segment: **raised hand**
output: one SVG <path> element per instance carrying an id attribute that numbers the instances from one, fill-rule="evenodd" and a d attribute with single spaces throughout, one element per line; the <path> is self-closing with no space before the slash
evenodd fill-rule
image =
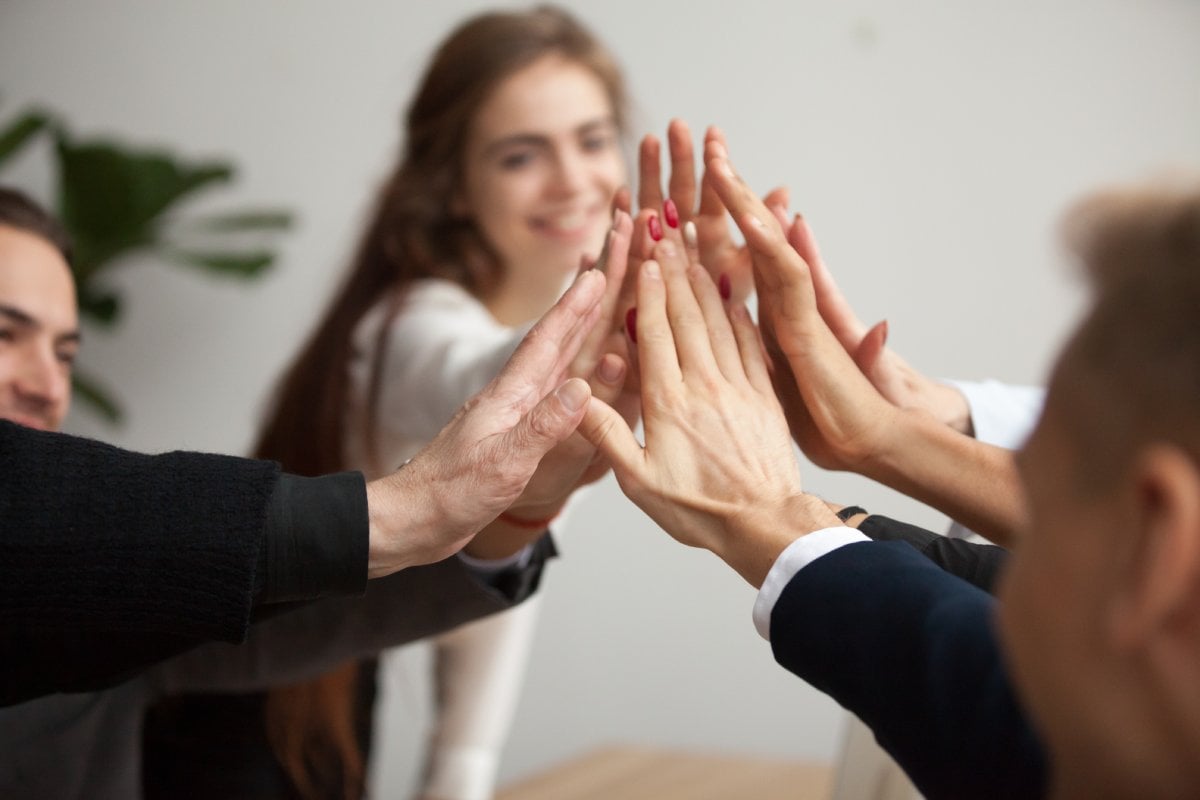
<path id="1" fill-rule="evenodd" d="M 639 276 L 636 332 L 646 446 L 640 446 L 628 426 L 614 410 L 593 398 L 580 431 L 608 456 L 622 490 L 679 542 L 715 552 L 754 585 L 759 585 L 780 551 L 804 531 L 803 518 L 818 520 L 809 530 L 838 524 L 826 506 L 804 495 L 784 416 L 773 391 L 757 332 L 743 305 L 734 307 L 729 316 L 716 286 L 702 268 L 689 263 L 677 230 L 654 245 L 655 259 L 643 263 Z"/>
<path id="2" fill-rule="evenodd" d="M 587 381 L 577 378 L 566 379 L 573 361 L 600 318 L 606 283 L 603 274 L 593 270 L 583 273 L 557 303 L 535 324 L 499 375 L 464 406 L 434 439 L 398 472 L 367 484 L 370 526 L 368 575 L 375 578 L 408 566 L 437 561 L 452 555 L 519 497 L 545 455 L 575 432 L 591 394 Z"/>
<path id="3" fill-rule="evenodd" d="M 1024 526 L 1024 500 L 1011 452 L 974 441 L 949 428 L 923 408 L 901 408 L 884 398 L 863 374 L 821 316 L 810 266 L 788 239 L 779 221 L 735 174 L 722 144 L 711 141 L 706 150 L 706 164 L 717 192 L 745 236 L 752 255 L 754 279 L 758 287 L 760 318 L 767 347 L 775 358 L 775 384 L 796 440 L 813 462 L 831 469 L 851 469 L 928 503 L 1000 544 L 1011 544 Z"/>
<path id="4" fill-rule="evenodd" d="M 684 231 L 690 226 L 695 233 L 695 247 L 700 261 L 718 285 L 728 287 L 726 292 L 734 303 L 744 302 L 754 289 L 749 251 L 734 242 L 725 208 L 711 184 L 706 167 L 703 179 L 697 185 L 695 158 L 690 128 L 683 120 L 673 119 L 668 126 L 667 141 L 671 170 L 668 182 L 668 196 L 663 198 L 660 141 L 651 134 L 643 138 L 639 152 L 639 205 L 643 210 L 664 208 L 664 216 L 674 216 Z M 766 206 L 786 215 L 788 196 L 787 189 L 779 186 L 762 199 Z M 714 142 L 724 144 L 724 134 L 714 126 L 706 131 L 705 143 Z"/>
<path id="5" fill-rule="evenodd" d="M 972 434 L 970 411 L 964 396 L 954 387 L 932 380 L 916 370 L 894 351 L 886 347 L 888 330 L 886 321 L 878 323 L 869 329 L 861 322 L 842 293 L 822 257 L 811 228 L 802 216 L 796 215 L 787 228 L 787 240 L 809 266 L 818 309 L 829 328 L 877 390 L 889 401 L 902 408 L 925 410 L 945 424 L 962 433 Z"/>

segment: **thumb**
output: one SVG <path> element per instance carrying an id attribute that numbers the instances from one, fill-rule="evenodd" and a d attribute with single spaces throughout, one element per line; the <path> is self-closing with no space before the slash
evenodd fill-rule
<path id="1" fill-rule="evenodd" d="M 853 358 L 862 373 L 879 389 L 882 382 L 886 382 L 885 366 L 883 359 L 888 333 L 888 324 L 885 319 L 868 330 L 853 353 Z"/>
<path id="2" fill-rule="evenodd" d="M 610 406 L 593 397 L 587 406 L 586 412 L 578 429 L 580 434 L 602 453 L 613 467 L 614 472 L 623 486 L 625 478 L 636 470 L 643 452 L 630 427 L 622 416 Z"/>
<path id="3" fill-rule="evenodd" d="M 501 453 L 517 462 L 532 462 L 535 468 L 543 456 L 575 431 L 583 417 L 591 391 L 589 385 L 582 379 L 572 378 L 542 399 L 505 434 Z"/>

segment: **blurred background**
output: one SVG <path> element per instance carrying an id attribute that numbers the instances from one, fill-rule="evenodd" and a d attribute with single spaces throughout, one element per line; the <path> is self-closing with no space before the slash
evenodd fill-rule
<path id="1" fill-rule="evenodd" d="M 889 320 L 891 345 L 919 369 L 937 376 L 1039 383 L 1085 298 L 1055 240 L 1057 218 L 1074 197 L 1099 185 L 1200 168 L 1200 3 L 1193 0 L 980 0 L 976 2 L 740 2 L 562 2 L 598 33 L 623 62 L 635 102 L 635 130 L 662 133 L 673 116 L 725 128 L 735 162 L 756 190 L 789 185 L 794 207 L 808 216 L 843 289 L 865 321 Z M 395 157 L 402 110 L 433 45 L 462 17 L 495 4 L 446 0 L 435 4 L 357 0 L 344 3 L 212 0 L 1 0 L 0 5 L 0 125 L 35 104 L 53 109 L 77 136 L 104 137 L 235 164 L 237 180 L 181 206 L 192 215 L 235 209 L 284 209 L 295 215 L 291 228 L 273 238 L 276 261 L 257 281 L 228 280 L 204 270 L 165 268 L 157 257 L 131 258 L 105 278 L 124 298 L 123 314 L 113 330 L 88 330 L 80 365 L 118 394 L 126 421 L 116 428 L 77 403 L 67 430 L 147 452 L 184 448 L 240 454 L 247 449 L 265 397 L 331 293 L 383 172 Z M 710 555 L 677 546 L 625 501 L 610 479 L 581 501 L 544 586 L 546 597 L 530 674 L 502 771 L 506 781 L 607 743 L 647 744 L 782 757 L 828 759 L 836 754 L 844 717 L 836 705 L 778 668 L 749 621 L 754 591 Z M 391 797 L 411 780 L 428 703 L 421 652 L 411 651 L 389 675 L 385 739 L 375 756 L 375 787 Z M 808 465 L 804 477 L 812 492 L 940 529 L 946 521 L 933 512 L 854 476 L 825 473 Z M 38 140 L 6 163 L 0 177 L 53 204 L 56 176 L 50 143 Z"/>

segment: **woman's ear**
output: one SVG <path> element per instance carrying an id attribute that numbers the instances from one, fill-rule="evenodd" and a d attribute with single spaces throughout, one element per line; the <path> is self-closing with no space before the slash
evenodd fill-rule
<path id="1" fill-rule="evenodd" d="M 1153 444 L 1141 450 L 1124 480 L 1129 502 L 1133 503 L 1132 529 L 1124 533 L 1131 539 L 1123 549 L 1129 561 L 1118 570 L 1110 621 L 1114 645 L 1121 649 L 1141 647 L 1181 615 L 1194 616 L 1198 610 L 1190 607 L 1200 598 L 1200 472 L 1195 461 L 1179 447 L 1166 444 Z"/>

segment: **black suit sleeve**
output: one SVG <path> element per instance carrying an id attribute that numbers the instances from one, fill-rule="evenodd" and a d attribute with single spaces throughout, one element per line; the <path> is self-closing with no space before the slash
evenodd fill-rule
<path id="1" fill-rule="evenodd" d="M 1007 561 L 1010 553 L 1005 549 L 991 544 L 981 544 L 946 537 L 911 524 L 898 521 L 881 515 L 870 515 L 858 526 L 861 533 L 876 541 L 902 541 L 909 544 L 944 570 L 993 595 L 998 579 Z"/>
<path id="2" fill-rule="evenodd" d="M 785 587 L 774 608 L 771 620 L 771 642 L 777 661 L 860 717 L 927 798 L 1036 798 L 1045 792 L 1045 771 L 1042 750 L 1013 693 L 993 629 L 993 598 L 943 571 L 901 542 L 867 542 L 843 546 L 801 569 Z"/>

